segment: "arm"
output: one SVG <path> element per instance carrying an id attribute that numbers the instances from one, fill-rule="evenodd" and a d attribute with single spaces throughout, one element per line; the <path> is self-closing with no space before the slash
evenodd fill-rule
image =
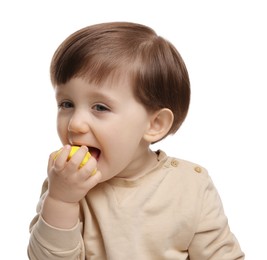
<path id="1" fill-rule="evenodd" d="M 225 260 L 240 260 L 244 259 L 244 255 L 240 248 L 239 243 L 231 232 L 228 223 L 227 219 L 224 213 L 222 204 L 219 196 L 210 178 L 208 183 L 204 189 L 203 199 L 202 200 L 202 210 L 200 215 L 199 220 L 193 240 L 191 242 L 189 249 L 189 253 L 190 259 L 195 260 L 201 259 L 204 260 L 208 259 L 211 260 L 218 260 L 216 259 Z"/>
<path id="2" fill-rule="evenodd" d="M 85 260 L 84 251 L 84 247 L 80 229 L 78 222 L 77 225 L 71 229 L 59 229 L 51 226 L 46 223 L 40 215 L 37 220 L 37 221 L 32 228 L 30 240 L 28 247 L 28 255 L 29 259 L 34 260 L 45 260 L 49 259 L 54 260 L 64 259 L 71 260 Z"/>
<path id="3" fill-rule="evenodd" d="M 98 183 L 101 177 L 100 172 L 91 177 L 92 169 L 96 169 L 96 162 L 92 157 L 81 169 L 79 166 L 88 148 L 80 149 L 68 162 L 67 159 L 70 147 L 66 145 L 55 161 L 54 158 L 54 153 L 50 155 L 48 166 L 48 179 L 46 187 L 43 190 L 43 195 L 38 209 L 37 216 L 31 225 L 31 235 L 28 250 L 29 259 L 36 259 L 40 260 L 45 259 L 70 259 L 84 259 L 84 254 L 83 243 L 80 230 L 79 221 L 79 202 L 88 192 L 88 191 Z"/>

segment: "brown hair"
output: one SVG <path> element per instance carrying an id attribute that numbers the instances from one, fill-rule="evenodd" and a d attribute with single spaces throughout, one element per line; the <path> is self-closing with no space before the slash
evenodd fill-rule
<path id="1" fill-rule="evenodd" d="M 187 114 L 190 101 L 190 83 L 188 73 L 186 67 L 182 58 L 176 49 L 170 42 L 159 36 L 150 28 L 140 24 L 124 22 L 115 22 L 98 24 L 86 27 L 70 35 L 57 49 L 52 59 L 50 69 L 51 81 L 54 86 L 67 83 L 72 77 L 82 77 L 89 80 L 90 82 L 101 83 L 114 73 L 123 73 L 126 71 L 131 78 L 132 87 L 137 100 L 143 104 L 148 111 L 155 111 L 162 108 L 168 108 L 174 113 L 174 122 L 168 134 L 175 133 L 183 122 Z"/>

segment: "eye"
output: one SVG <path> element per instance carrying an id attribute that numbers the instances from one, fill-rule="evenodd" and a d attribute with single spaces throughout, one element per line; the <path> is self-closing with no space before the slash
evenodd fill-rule
<path id="1" fill-rule="evenodd" d="M 75 107 L 74 106 L 74 104 L 70 101 L 63 101 L 58 104 L 58 108 L 67 109 Z"/>
<path id="2" fill-rule="evenodd" d="M 93 106 L 92 109 L 98 112 L 103 112 L 110 111 L 110 109 L 106 106 L 101 104 L 97 104 Z"/>

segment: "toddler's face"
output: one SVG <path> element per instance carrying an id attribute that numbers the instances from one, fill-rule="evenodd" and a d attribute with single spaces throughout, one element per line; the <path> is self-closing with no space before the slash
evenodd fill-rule
<path id="1" fill-rule="evenodd" d="M 80 78 L 73 78 L 66 84 L 55 87 L 56 99 L 59 107 L 57 118 L 57 128 L 62 144 L 81 145 L 88 146 L 91 153 L 98 161 L 98 168 L 102 173 L 103 177 L 103 181 L 111 178 L 116 175 L 123 177 L 128 177 L 137 172 L 139 167 L 142 167 L 143 158 L 148 149 L 148 144 L 143 137 L 149 127 L 151 114 L 147 112 L 143 105 L 136 101 L 129 83 L 126 78 L 121 78 L 117 81 L 106 81 L 102 86 L 97 86 L 86 81 Z"/>

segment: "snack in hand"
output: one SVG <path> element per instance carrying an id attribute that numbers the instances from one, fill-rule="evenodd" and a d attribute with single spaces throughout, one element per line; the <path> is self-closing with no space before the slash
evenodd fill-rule
<path id="1" fill-rule="evenodd" d="M 78 146 L 73 146 L 72 145 L 71 150 L 68 156 L 67 160 L 71 160 L 69 159 L 81 148 Z M 80 165 L 80 167 L 83 167 L 89 159 L 90 159 L 91 155 L 89 152 L 87 152 Z M 54 158 L 55 159 L 57 158 L 60 153 L 62 149 L 60 149 L 56 154 Z M 91 175 L 94 175 L 96 173 L 97 169 L 94 169 Z"/>

